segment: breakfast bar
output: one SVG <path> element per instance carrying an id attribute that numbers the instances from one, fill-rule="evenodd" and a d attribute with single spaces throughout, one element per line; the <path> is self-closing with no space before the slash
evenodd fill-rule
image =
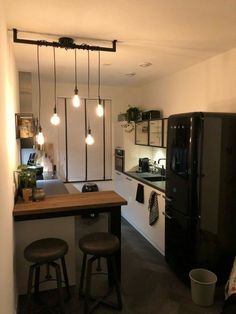
<path id="1" fill-rule="evenodd" d="M 50 228 L 50 224 L 54 229 L 54 221 L 59 222 L 62 218 L 62 223 L 63 225 L 65 220 L 65 231 L 71 228 L 67 228 L 73 224 L 70 221 L 67 227 L 68 220 L 76 217 L 93 213 L 108 213 L 108 225 L 107 231 L 115 235 L 120 239 L 121 237 L 121 206 L 127 204 L 126 200 L 121 197 L 120 195 L 113 191 L 102 191 L 99 192 L 67 194 L 47 195 L 43 201 L 25 203 L 20 201 L 15 204 L 13 212 L 14 221 L 16 225 L 23 223 L 28 223 L 20 228 L 22 234 L 23 229 L 28 227 L 29 224 L 36 224 L 36 228 L 40 228 L 40 221 L 42 221 L 42 228 L 44 228 L 44 220 L 46 224 L 48 224 L 46 228 Z M 119 249 L 116 255 L 117 266 L 119 275 L 120 277 L 121 269 L 121 253 Z M 39 232 L 43 235 L 43 230 Z M 74 243 L 75 248 L 78 244 Z M 44 188 L 47 191 L 46 185 Z M 55 186 L 56 181 L 53 185 Z"/>

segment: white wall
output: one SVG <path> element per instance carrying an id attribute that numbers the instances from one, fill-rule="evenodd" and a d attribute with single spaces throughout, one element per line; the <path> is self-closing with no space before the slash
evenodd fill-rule
<path id="1" fill-rule="evenodd" d="M 0 248 L 1 252 L 0 263 L 0 293 L 1 307 L 0 312 L 3 313 L 11 314 L 15 312 L 15 300 L 16 296 L 15 292 L 13 258 L 14 254 L 13 225 L 12 213 L 14 200 L 13 191 L 13 170 L 15 170 L 18 162 L 18 151 L 16 146 L 15 131 L 15 119 L 14 114 L 19 111 L 18 104 L 18 84 L 14 61 L 11 48 L 8 41 L 5 21 L 3 13 L 4 10 L 2 1 L 0 0 L 0 83 L 0 122 L 1 126 L 0 139 L 1 144 L 0 147 L 0 174 Z"/>
<path id="2" fill-rule="evenodd" d="M 175 73 L 164 78 L 139 87 L 139 101 L 146 110 L 154 109 L 159 110 L 163 113 L 163 117 L 167 117 L 172 114 L 184 112 L 200 111 L 217 112 L 236 112 L 236 48 L 224 53 L 216 56 L 191 67 Z M 129 157 L 129 161 L 125 168 L 128 170 L 133 166 L 138 156 L 142 157 L 145 155 L 155 160 L 159 158 L 165 157 L 165 149 L 161 149 L 153 148 L 148 151 L 145 147 L 134 145 L 134 133 L 125 136 L 125 144 L 126 153 Z"/>
<path id="3" fill-rule="evenodd" d="M 158 104 L 156 108 L 161 108 L 165 117 L 169 116 L 171 114 L 183 112 L 202 111 L 236 112 L 236 48 L 224 53 L 216 56 L 186 69 L 164 78 L 146 85 L 142 87 L 142 99 L 145 104 L 150 106 L 154 103 Z"/>

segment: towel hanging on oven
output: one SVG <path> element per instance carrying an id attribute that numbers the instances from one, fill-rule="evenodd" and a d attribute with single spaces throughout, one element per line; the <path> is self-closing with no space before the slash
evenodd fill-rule
<path id="1" fill-rule="evenodd" d="M 153 226 L 158 219 L 159 217 L 159 212 L 158 197 L 157 193 L 154 191 L 153 190 L 150 194 L 149 201 L 149 207 L 148 205 L 149 213 L 149 225 Z"/>

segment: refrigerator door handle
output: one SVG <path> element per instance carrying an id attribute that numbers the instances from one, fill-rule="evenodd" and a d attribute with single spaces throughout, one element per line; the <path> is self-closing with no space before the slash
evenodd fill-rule
<path id="1" fill-rule="evenodd" d="M 171 220 L 173 217 L 172 217 L 166 213 L 164 212 L 161 213 L 167 218 Z"/>
<path id="2" fill-rule="evenodd" d="M 166 201 L 171 202 L 172 202 L 172 199 L 164 195 L 162 196 Z"/>

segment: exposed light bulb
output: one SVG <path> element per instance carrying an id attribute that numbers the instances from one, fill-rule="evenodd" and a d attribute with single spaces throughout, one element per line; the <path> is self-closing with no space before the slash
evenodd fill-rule
<path id="1" fill-rule="evenodd" d="M 86 143 L 87 145 L 91 145 L 94 144 L 94 139 L 91 134 L 88 134 L 86 138 Z"/>
<path id="2" fill-rule="evenodd" d="M 92 135 L 91 134 L 91 129 L 88 129 L 88 134 L 85 140 L 86 144 L 89 145 L 95 144 L 94 143 L 94 139 Z"/>
<path id="3" fill-rule="evenodd" d="M 60 123 L 60 118 L 57 114 L 55 111 L 50 120 L 50 121 L 52 124 L 56 126 L 57 125 Z"/>
<path id="4" fill-rule="evenodd" d="M 39 133 L 36 135 L 36 140 L 39 145 L 43 145 L 45 141 L 44 136 L 40 127 Z"/>
<path id="5" fill-rule="evenodd" d="M 96 109 L 96 112 L 99 117 L 102 117 L 104 114 L 103 104 L 102 106 L 99 100 L 99 104 L 98 102 Z"/>
<path id="6" fill-rule="evenodd" d="M 72 101 L 74 107 L 77 108 L 80 106 L 80 98 L 78 94 L 78 89 L 76 88 L 75 87 L 74 94 Z"/>

